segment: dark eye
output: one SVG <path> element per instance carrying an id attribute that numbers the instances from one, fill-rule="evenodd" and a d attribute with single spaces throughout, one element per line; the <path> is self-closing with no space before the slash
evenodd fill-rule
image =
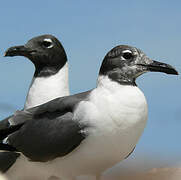
<path id="1" fill-rule="evenodd" d="M 42 44 L 44 47 L 48 47 L 51 46 L 51 42 L 45 41 L 43 41 Z"/>
<path id="2" fill-rule="evenodd" d="M 133 54 L 130 52 L 124 52 L 122 56 L 124 59 L 129 60 L 127 59 L 132 59 L 133 58 Z"/>
<path id="3" fill-rule="evenodd" d="M 51 48 L 53 46 L 52 43 L 52 42 L 44 40 L 42 43 L 42 47 L 43 46 L 47 48 Z"/>

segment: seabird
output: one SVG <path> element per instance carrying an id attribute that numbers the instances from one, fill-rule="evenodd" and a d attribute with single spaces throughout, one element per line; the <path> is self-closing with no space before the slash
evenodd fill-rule
<path id="1" fill-rule="evenodd" d="M 5 52 L 5 56 L 22 56 L 26 57 L 34 64 L 35 68 L 35 72 L 28 92 L 24 108 L 25 109 L 37 106 L 47 102 L 55 98 L 69 95 L 68 71 L 68 65 L 66 53 L 62 45 L 59 40 L 55 37 L 47 34 L 48 35 L 43 35 L 35 37 L 31 39 L 24 45 L 11 47 Z M 18 153 L 10 152 L 0 152 L 0 171 L 4 172 L 8 170 L 14 162 L 19 155 Z M 0 122 L 0 129 L 6 128 L 11 120 L 11 116 Z"/>
<path id="2" fill-rule="evenodd" d="M 0 130 L 0 138 L 5 139 L 4 143 L 0 144 L 0 149 L 17 152 L 22 154 L 17 159 L 13 166 L 7 173 L 8 177 L 15 180 L 21 180 L 31 178 L 40 180 L 47 179 L 52 174 L 65 180 L 71 180 L 80 175 L 93 175 L 99 180 L 102 172 L 124 159 L 133 151 L 145 127 L 147 119 L 147 103 L 144 95 L 141 90 L 137 87 L 135 80 L 142 74 L 150 71 L 155 72 L 161 72 L 175 75 L 179 74 L 173 67 L 167 64 L 155 61 L 149 58 L 139 49 L 125 45 L 119 45 L 108 52 L 102 63 L 99 74 L 96 88 L 82 93 L 55 99 L 42 105 L 22 111 L 17 111 L 11 119 L 11 126 Z M 36 172 L 40 176 L 36 177 Z"/>
<path id="3" fill-rule="evenodd" d="M 42 35 L 33 38 L 28 41 L 25 45 L 11 47 L 5 52 L 5 56 L 22 56 L 26 57 L 34 64 L 35 68 L 35 72 L 28 92 L 24 108 L 26 109 L 37 106 L 44 103 L 56 98 L 69 95 L 68 71 L 68 66 L 66 53 L 62 45 L 59 40 L 55 37 L 51 35 Z"/>

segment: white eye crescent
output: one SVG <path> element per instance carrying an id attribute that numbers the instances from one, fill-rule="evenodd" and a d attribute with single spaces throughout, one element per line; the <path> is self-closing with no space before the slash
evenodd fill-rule
<path id="1" fill-rule="evenodd" d="M 52 48 L 53 46 L 53 41 L 50 39 L 47 38 L 45 39 L 44 40 L 42 43 L 43 46 L 47 48 Z"/>
<path id="2" fill-rule="evenodd" d="M 132 51 L 128 50 L 125 50 L 122 52 L 122 56 L 124 60 L 128 60 L 133 58 L 133 54 Z"/>
<path id="3" fill-rule="evenodd" d="M 128 50 L 124 50 L 123 53 L 131 53 L 132 55 L 132 51 Z"/>

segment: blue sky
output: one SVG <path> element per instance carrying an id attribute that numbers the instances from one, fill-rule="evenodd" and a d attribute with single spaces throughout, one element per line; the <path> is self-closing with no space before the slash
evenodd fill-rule
<path id="1" fill-rule="evenodd" d="M 141 0 L 119 1 L 103 0 L 95 1 L 81 0 L 73 1 L 61 0 L 47 1 L 39 0 L 23 1 L 25 0 L 13 1 L 1 1 L 0 11 L 1 23 L 0 30 L 1 34 L 0 39 L 0 82 L 1 86 L 0 91 L 0 118 L 2 119 L 11 114 L 17 109 L 21 109 L 24 103 L 27 91 L 33 75 L 34 68 L 30 61 L 22 57 L 4 58 L 3 53 L 8 47 L 22 44 L 34 36 L 50 33 L 56 36 L 62 43 L 67 53 L 70 67 L 70 83 L 71 93 L 75 93 L 87 90 L 95 87 L 97 76 L 101 62 L 107 52 L 116 45 L 125 44 L 135 46 L 143 50 L 150 58 L 171 64 L 181 73 L 181 59 L 180 55 L 181 39 L 181 10 L 181 1 L 157 0 L 147 1 Z M 181 99 L 180 93 L 181 85 L 180 76 L 171 76 L 160 73 L 148 73 L 138 78 L 137 83 L 144 93 L 147 99 L 149 108 L 149 117 L 147 126 L 134 154 L 130 159 L 137 159 L 142 152 L 148 156 L 152 155 L 176 164 L 180 162 L 181 145 L 180 141 L 181 133 L 181 126 L 180 109 Z"/>

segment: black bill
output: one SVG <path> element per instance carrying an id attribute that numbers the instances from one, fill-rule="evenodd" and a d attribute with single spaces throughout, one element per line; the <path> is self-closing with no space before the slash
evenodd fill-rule
<path id="1" fill-rule="evenodd" d="M 157 72 L 162 72 L 168 74 L 178 75 L 178 73 L 175 68 L 174 69 L 171 65 L 164 63 L 163 63 L 156 61 L 152 60 L 152 63 L 148 64 L 141 64 L 141 65 L 146 67 L 148 71 Z"/>
<path id="2" fill-rule="evenodd" d="M 35 50 L 33 50 L 30 48 L 28 48 L 24 46 L 13 46 L 15 47 L 10 47 L 5 53 L 4 55 L 5 57 L 10 56 L 24 56 L 28 57 L 32 52 L 35 52 Z"/>

